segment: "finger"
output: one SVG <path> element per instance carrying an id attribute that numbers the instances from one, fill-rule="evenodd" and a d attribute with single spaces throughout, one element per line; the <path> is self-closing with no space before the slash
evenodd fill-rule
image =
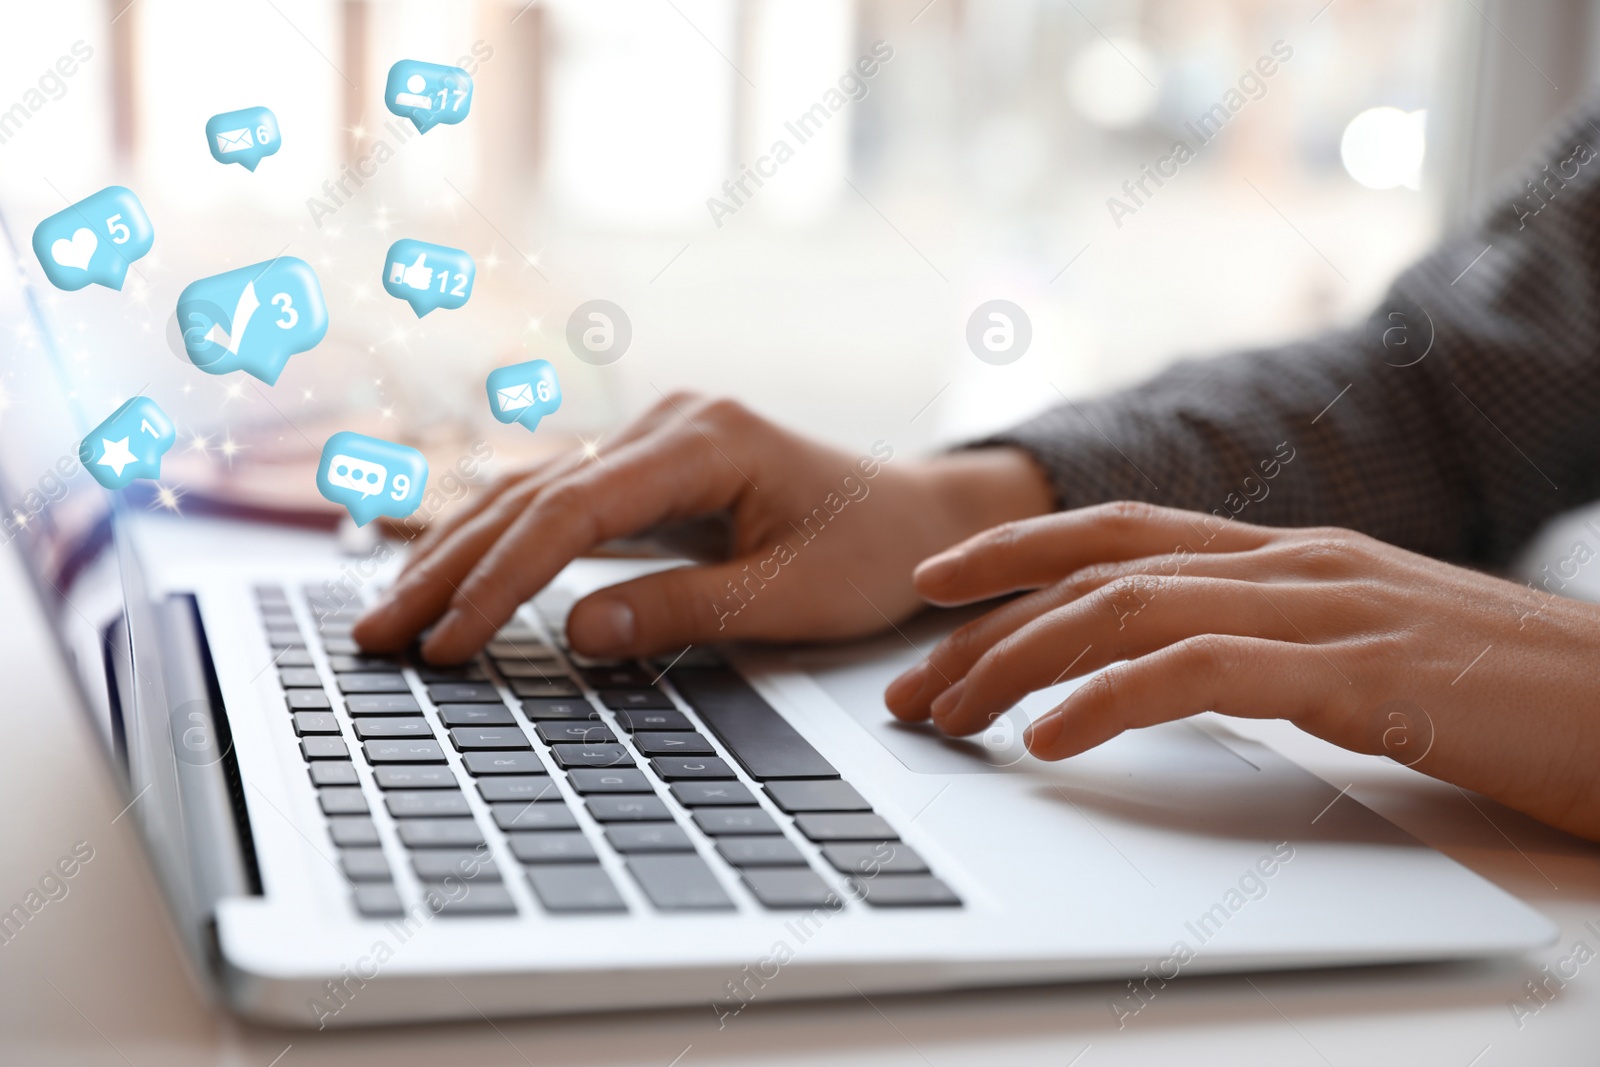
<path id="1" fill-rule="evenodd" d="M 1123 578 L 1143 575 L 1173 578 L 1182 576 L 1264 581 L 1296 572 L 1292 558 L 1276 544 L 1248 552 L 1196 554 L 1170 553 L 1084 567 L 1066 578 L 995 609 L 955 630 L 921 661 L 895 680 L 885 692 L 885 701 L 891 712 L 904 721 L 920 721 L 929 717 L 932 702 L 969 671 L 989 649 L 1035 619 Z M 1111 603 L 1112 610 L 1131 611 L 1132 599 L 1125 595 Z"/>
<path id="2" fill-rule="evenodd" d="M 1134 658 L 1203 634 L 1239 636 L 1285 641 L 1303 640 L 1302 632 L 1255 583 L 1225 579 L 1136 576 L 1120 579 L 1032 621 L 984 651 L 972 668 L 931 706 L 932 721 L 945 732 L 959 735 L 979 731 L 1030 693 L 1123 659 Z M 1312 585 L 1289 590 L 1276 588 L 1277 600 L 1291 602 Z"/>
<path id="3" fill-rule="evenodd" d="M 424 657 L 437 662 L 456 662 L 471 655 L 525 602 L 576 556 L 602 542 L 665 521 L 728 508 L 749 487 L 745 476 L 716 445 L 692 427 L 669 427 L 614 454 L 605 466 L 589 466 L 554 483 L 538 495 L 475 563 L 454 590 L 447 609 L 423 644 Z"/>
<path id="4" fill-rule="evenodd" d="M 1253 549 L 1283 536 L 1282 532 L 1204 514 L 1123 501 L 1007 524 L 987 530 L 920 564 L 914 575 L 918 593 L 937 605 L 970 603 L 1019 590 L 1038 588 L 1087 565 L 1168 553 L 1233 552 Z"/>
<path id="5" fill-rule="evenodd" d="M 1208 710 L 1237 717 L 1303 720 L 1344 704 L 1349 683 L 1320 650 L 1312 646 L 1241 637 L 1202 635 L 1106 669 L 1029 727 L 1023 736 L 1030 752 L 1040 759 L 1057 760 L 1086 751 L 1128 730 L 1183 718 Z"/>

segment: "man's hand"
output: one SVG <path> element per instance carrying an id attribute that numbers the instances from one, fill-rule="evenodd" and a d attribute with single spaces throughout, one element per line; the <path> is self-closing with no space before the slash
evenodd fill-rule
<path id="1" fill-rule="evenodd" d="M 727 520 L 727 557 L 705 565 L 673 569 L 597 592 L 573 607 L 567 636 L 577 651 L 602 658 L 673 652 L 691 643 L 747 638 L 779 640 L 841 638 L 873 632 L 905 618 L 923 606 L 910 580 L 916 562 L 990 525 L 1046 512 L 1053 504 L 1046 477 L 1023 452 L 1006 449 L 972 451 L 921 462 L 895 454 L 891 441 L 857 457 L 786 432 L 732 402 L 681 395 L 668 398 L 622 431 L 598 459 L 578 451 L 497 483 L 461 514 L 424 535 L 396 584 L 355 626 L 352 636 L 369 651 L 397 651 L 431 626 L 421 651 L 433 662 L 457 662 L 474 654 L 512 614 L 574 558 L 608 540 L 712 515 Z"/>
<path id="2" fill-rule="evenodd" d="M 1593 840 L 1600 834 L 1600 606 L 1558 597 L 1401 550 L 1362 535 L 1339 529 L 1272 529 L 1139 504 L 1110 504 L 1006 525 L 983 533 L 921 564 L 915 586 L 928 601 L 949 606 L 1031 589 L 952 634 L 921 664 L 894 681 L 885 696 L 893 713 L 907 721 L 927 719 L 950 734 L 974 734 L 1029 692 L 1107 667 L 1028 729 L 1026 745 L 1039 758 L 1056 760 L 1085 751 L 1125 731 L 1210 710 L 1234 716 L 1288 719 L 1313 734 L 1355 751 L 1386 755 Z"/>

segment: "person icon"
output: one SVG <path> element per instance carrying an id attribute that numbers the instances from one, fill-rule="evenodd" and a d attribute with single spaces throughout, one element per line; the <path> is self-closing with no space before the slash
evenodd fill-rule
<path id="1" fill-rule="evenodd" d="M 395 105 L 401 106 L 432 109 L 431 97 L 425 94 L 426 80 L 422 75 L 413 73 L 405 82 L 405 92 L 397 93 L 395 99 Z"/>

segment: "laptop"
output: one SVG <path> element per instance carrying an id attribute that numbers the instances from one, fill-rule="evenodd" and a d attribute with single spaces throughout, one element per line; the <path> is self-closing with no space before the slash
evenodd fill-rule
<path id="1" fill-rule="evenodd" d="M 135 391 L 150 350 L 71 351 L 40 297 L 88 318 L 113 304 L 47 290 L 8 232 L 0 295 L 7 335 L 0 380 L 10 403 L 0 415 L 0 532 L 32 576 L 38 603 L 9 606 L 15 624 L 49 627 L 77 683 L 76 701 L 99 730 L 193 966 L 221 1003 L 248 1017 L 304 1027 L 680 1005 L 730 1018 L 752 1004 L 787 999 L 1126 977 L 1118 1018 L 1137 1013 L 1160 987 L 1184 974 L 1466 958 L 1525 951 L 1555 939 L 1547 919 L 1269 749 L 1234 735 L 1214 715 L 1131 732 L 1089 753 L 1051 765 L 1024 752 L 1021 729 L 1071 687 L 1035 694 L 977 738 L 958 740 L 894 721 L 882 704 L 882 688 L 961 619 L 931 612 L 883 638 L 833 647 L 691 648 L 653 662 L 591 662 L 563 643 L 564 614 L 579 596 L 663 562 L 600 558 L 575 561 L 467 666 L 449 669 L 367 656 L 348 638 L 351 622 L 388 576 L 369 556 L 350 557 L 332 535 L 166 512 L 99 489 L 75 462 L 79 438 L 118 402 L 107 382 Z"/>

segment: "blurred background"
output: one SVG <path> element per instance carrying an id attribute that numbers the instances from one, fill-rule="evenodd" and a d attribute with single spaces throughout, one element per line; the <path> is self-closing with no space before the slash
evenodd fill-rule
<path id="1" fill-rule="evenodd" d="M 307 465 L 333 429 L 359 429 L 449 455 L 488 439 L 500 465 L 606 432 L 677 387 L 736 395 L 776 419 L 855 449 L 882 437 L 907 450 L 929 449 L 1001 426 L 1061 399 L 1118 389 L 1179 358 L 1336 327 L 1359 318 L 1397 271 L 1486 202 L 1508 169 L 1594 80 L 1600 23 L 1589 0 L 727 0 L 239 0 L 59 0 L 11 7 L 0 43 L 0 204 L 20 245 L 40 219 L 112 182 L 134 188 L 154 221 L 157 242 L 121 291 L 41 292 L 83 374 L 77 390 L 91 413 L 144 390 L 172 413 L 183 435 L 165 473 L 177 499 L 315 497 Z M 200 373 L 182 357 L 173 315 L 178 292 L 194 279 L 281 254 L 303 257 L 319 274 L 333 325 L 319 348 L 293 358 L 276 387 Z M 403 236 L 466 249 L 479 265 L 470 303 L 420 319 L 379 285 L 385 248 Z M 382 106 L 386 70 L 402 57 L 469 66 L 477 83 L 469 120 L 419 136 Z M 564 406 L 533 435 L 490 419 L 482 380 L 492 367 L 533 358 L 553 360 L 564 382 Z M 203 129 L 211 114 L 261 104 L 275 111 L 285 140 L 254 173 L 210 159 Z M 990 298 L 1016 302 L 1033 322 L 1029 352 L 1005 367 L 978 361 L 963 339 L 969 314 Z M 613 365 L 592 367 L 567 350 L 568 315 L 596 297 L 621 305 L 633 325 L 632 345 Z M 793 153 L 734 198 L 728 190 L 782 139 Z M 1161 183 L 1135 184 L 1182 140 L 1194 154 Z M 803 142 L 789 127 L 820 102 L 827 116 Z M 1221 104 L 1228 121 L 1201 142 L 1194 123 Z M 0 379 L 0 416 L 27 395 Z M 879 58 L 872 77 L 845 80 L 866 56 Z M 18 323 L 7 343 L 31 343 Z"/>

